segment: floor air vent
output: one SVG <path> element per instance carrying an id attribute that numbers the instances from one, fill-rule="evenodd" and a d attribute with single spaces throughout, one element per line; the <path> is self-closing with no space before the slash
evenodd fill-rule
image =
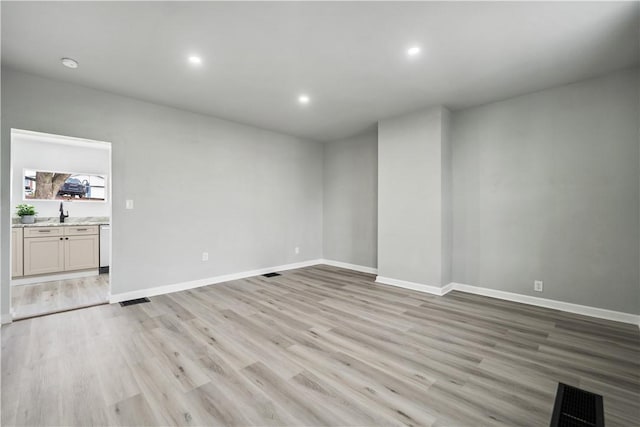
<path id="1" fill-rule="evenodd" d="M 144 297 L 146 298 L 141 298 L 124 301 L 120 302 L 120 305 L 124 307 L 124 306 L 128 306 L 143 303 L 150 302 L 149 298 L 148 298 Z"/>
<path id="2" fill-rule="evenodd" d="M 278 273 L 273 272 L 275 273 L 271 273 L 263 274 L 263 277 L 268 277 L 266 278 L 274 277 L 282 275 Z"/>
<path id="3" fill-rule="evenodd" d="M 552 417 L 550 427 L 604 427 L 603 399 L 601 395 L 596 394 L 561 383 L 559 383 Z"/>

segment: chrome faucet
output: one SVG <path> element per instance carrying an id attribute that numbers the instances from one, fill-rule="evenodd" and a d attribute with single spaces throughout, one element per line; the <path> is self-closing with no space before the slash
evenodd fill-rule
<path id="1" fill-rule="evenodd" d="M 59 210 L 60 212 L 60 223 L 64 223 L 65 218 L 69 217 L 68 210 L 66 215 L 64 214 L 63 205 L 63 201 L 62 203 L 61 201 Z"/>

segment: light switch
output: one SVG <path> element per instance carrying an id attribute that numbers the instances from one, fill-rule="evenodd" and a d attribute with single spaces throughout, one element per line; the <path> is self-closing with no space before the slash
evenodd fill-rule
<path id="1" fill-rule="evenodd" d="M 134 204 L 133 200 L 126 200 L 126 209 L 134 209 Z"/>

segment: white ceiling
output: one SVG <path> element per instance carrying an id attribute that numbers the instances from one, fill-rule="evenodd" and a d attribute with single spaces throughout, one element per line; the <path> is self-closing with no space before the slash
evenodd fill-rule
<path id="1" fill-rule="evenodd" d="M 379 119 L 438 104 L 458 109 L 570 82 L 639 64 L 639 2 L 315 2 L 2 2 L 2 64 L 16 69 L 197 112 L 209 114 L 294 135 L 325 141 L 348 136 L 371 126 Z M 74 71 L 61 66 L 60 57 L 74 57 L 81 65 Z M 423 47 L 420 56 L 409 59 L 405 50 L 415 43 Z M 187 63 L 187 56 L 194 53 L 203 57 L 203 64 L 196 68 Z M 310 94 L 312 103 L 302 108 L 296 98 L 303 92 Z"/>

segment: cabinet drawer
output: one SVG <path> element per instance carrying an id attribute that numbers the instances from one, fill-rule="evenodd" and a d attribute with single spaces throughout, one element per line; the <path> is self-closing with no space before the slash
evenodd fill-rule
<path id="1" fill-rule="evenodd" d="M 65 236 L 84 235 L 98 235 L 98 226 L 66 226 L 65 229 Z"/>
<path id="2" fill-rule="evenodd" d="M 58 236 L 62 236 L 64 231 L 61 227 L 24 227 L 24 238 L 33 237 L 45 237 Z"/>

